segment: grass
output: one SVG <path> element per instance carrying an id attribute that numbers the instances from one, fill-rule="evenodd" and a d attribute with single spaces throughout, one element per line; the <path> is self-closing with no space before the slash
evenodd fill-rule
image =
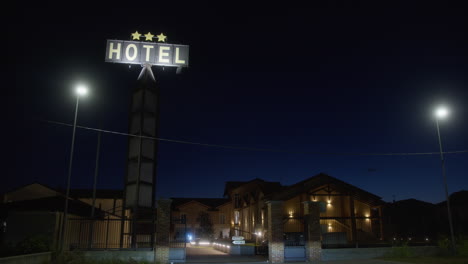
<path id="1" fill-rule="evenodd" d="M 468 264 L 468 258 L 462 257 L 409 257 L 407 258 L 384 258 L 384 260 L 394 261 L 406 263 L 428 264 Z"/>
<path id="2" fill-rule="evenodd" d="M 382 259 L 390 261 L 396 261 L 406 263 L 428 264 L 468 264 L 468 257 L 456 256 L 452 257 L 386 257 Z"/>

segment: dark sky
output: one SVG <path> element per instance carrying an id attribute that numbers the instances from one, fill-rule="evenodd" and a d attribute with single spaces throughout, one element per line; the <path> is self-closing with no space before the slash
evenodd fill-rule
<path id="1" fill-rule="evenodd" d="M 437 203 L 445 199 L 439 155 L 326 155 L 318 153 L 423 153 L 439 151 L 433 110 L 439 103 L 451 106 L 450 118 L 440 122 L 444 151 L 468 151 L 468 36 L 467 7 L 462 2 L 394 1 L 389 6 L 370 4 L 342 4 L 330 1 L 326 5 L 305 7 L 270 6 L 259 8 L 251 6 L 168 6 L 140 3 L 100 7 L 76 3 L 72 5 L 42 2 L 37 5 L 17 6 L 7 15 L 9 69 L 14 71 L 8 79 L 4 101 L 6 139 L 5 164 L 7 168 L 0 192 L 36 181 L 55 187 L 65 186 L 72 131 L 70 127 L 47 123 L 42 120 L 72 123 L 75 103 L 74 84 L 85 81 L 90 87 L 90 95 L 80 101 L 78 125 L 127 133 L 129 98 L 141 66 L 104 63 L 106 39 L 130 40 L 130 34 L 136 32 L 168 35 L 168 43 L 190 45 L 190 66 L 177 76 L 173 68 L 153 67 L 161 88 L 160 138 L 246 148 L 279 150 L 278 152 L 232 149 L 166 142 L 161 141 L 158 156 L 157 197 L 222 197 L 225 181 L 247 181 L 255 178 L 292 184 L 323 172 L 380 196 L 386 201 L 414 198 Z M 124 179 L 127 137 L 105 133 L 102 139 L 98 187 L 103 188 L 122 188 Z M 97 136 L 96 132 L 77 129 L 71 187 L 92 188 Z M 468 152 L 445 155 L 449 193 L 468 189 Z"/>

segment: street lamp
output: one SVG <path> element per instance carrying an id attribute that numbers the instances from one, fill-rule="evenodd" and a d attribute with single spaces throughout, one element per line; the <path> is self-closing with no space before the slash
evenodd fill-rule
<path id="1" fill-rule="evenodd" d="M 447 205 L 448 215 L 449 224 L 451 239 L 451 247 L 452 253 L 455 253 L 456 247 L 454 236 L 453 226 L 452 219 L 450 204 L 448 190 L 447 185 L 447 181 L 445 169 L 445 160 L 443 155 L 442 144 L 440 134 L 439 123 L 439 119 L 443 119 L 449 115 L 449 111 L 446 107 L 440 106 L 442 107 L 437 108 L 435 112 L 436 120 L 436 124 L 438 136 L 440 151 L 441 162 L 442 168 L 442 172 L 444 183 L 445 189 L 445 193 Z"/>
<path id="2" fill-rule="evenodd" d="M 80 84 L 75 88 L 76 96 L 76 100 L 73 129 L 71 144 L 70 157 L 68 171 L 66 193 L 64 211 L 61 230 L 60 243 L 61 241 L 60 247 L 60 251 L 63 251 L 63 249 L 65 242 L 64 240 L 67 221 L 68 209 L 68 204 L 70 192 L 70 186 L 72 169 L 73 157 L 75 137 L 77 118 L 79 102 L 80 97 L 86 95 L 88 91 L 87 86 Z"/>

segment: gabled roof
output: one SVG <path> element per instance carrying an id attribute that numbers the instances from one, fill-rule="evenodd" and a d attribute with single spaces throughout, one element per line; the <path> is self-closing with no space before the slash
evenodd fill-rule
<path id="1" fill-rule="evenodd" d="M 192 202 L 197 202 L 211 209 L 216 209 L 217 207 L 229 202 L 229 199 L 221 198 L 170 198 L 172 201 L 172 207 L 175 208 L 179 207 L 185 204 Z"/>
<path id="2" fill-rule="evenodd" d="M 111 199 L 115 199 L 113 198 L 122 199 L 123 197 L 123 190 L 109 189 L 97 189 L 96 192 L 96 198 L 101 198 L 106 199 L 104 198 Z M 91 189 L 70 189 L 70 197 L 77 198 L 92 198 L 93 194 L 93 190 Z"/>
<path id="3" fill-rule="evenodd" d="M 65 197 L 61 196 L 53 196 L 36 199 L 11 202 L 0 204 L 0 211 L 4 214 L 10 211 L 36 211 L 59 212 L 63 212 L 64 209 Z M 70 199 L 69 202 L 68 212 L 71 214 L 76 215 L 87 217 L 90 217 L 91 209 L 93 207 L 86 203 L 76 200 Z M 95 212 L 95 216 L 104 216 L 104 212 L 97 208 L 96 207 Z"/>
<path id="4" fill-rule="evenodd" d="M 230 181 L 226 182 L 225 186 L 224 195 L 229 195 L 229 192 L 234 189 L 238 188 L 244 185 L 255 184 L 257 184 L 257 187 L 262 191 L 265 196 L 277 191 L 281 190 L 283 186 L 278 182 L 268 182 L 258 178 L 256 178 L 250 181 Z"/>
<path id="5" fill-rule="evenodd" d="M 7 195 L 26 188 L 34 186 L 37 186 L 55 193 L 57 195 L 61 195 L 65 196 L 66 190 L 62 188 L 53 188 L 44 184 L 37 182 L 32 183 L 28 184 L 17 187 L 3 194 Z M 123 190 L 109 189 L 96 189 L 96 198 L 123 198 Z M 77 198 L 92 198 L 93 189 L 70 189 L 70 197 Z"/>
<path id="6" fill-rule="evenodd" d="M 390 205 L 396 206 L 413 207 L 435 207 L 435 205 L 431 203 L 419 200 L 413 198 L 409 198 L 411 199 L 408 199 L 396 201 L 394 203 L 390 203 Z"/>
<path id="7" fill-rule="evenodd" d="M 37 185 L 50 190 L 53 191 L 57 191 L 57 190 L 53 188 L 42 183 L 40 183 L 36 181 L 33 182 L 28 184 L 25 184 L 14 188 L 2 194 L 6 194 L 11 193 L 30 186 Z"/>
<path id="8" fill-rule="evenodd" d="M 28 200 L 41 198 L 46 197 L 50 197 L 59 195 L 63 195 L 53 188 L 43 184 L 37 182 L 33 182 L 33 183 L 22 185 L 15 188 L 2 194 L 2 199 L 0 202 L 8 202 L 13 201 Z M 3 199 L 7 199 L 6 201 Z"/>
<path id="9" fill-rule="evenodd" d="M 274 200 L 286 200 L 292 198 L 298 194 L 306 192 L 310 194 L 313 194 L 314 189 L 318 191 L 322 187 L 329 186 L 343 194 L 349 195 L 362 202 L 375 206 L 384 204 L 380 197 L 371 193 L 326 174 L 322 173 L 297 183 L 291 186 L 287 187 L 281 192 L 274 193 L 267 198 Z"/>
<path id="10" fill-rule="evenodd" d="M 468 206 L 468 191 L 466 190 L 460 190 L 462 191 L 455 192 L 451 194 L 450 195 L 449 197 L 451 206 Z M 442 206 L 446 206 L 446 201 L 443 201 L 439 203 L 436 205 Z"/>

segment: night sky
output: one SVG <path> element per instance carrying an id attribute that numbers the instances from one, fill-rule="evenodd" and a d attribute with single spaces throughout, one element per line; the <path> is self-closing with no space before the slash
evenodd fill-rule
<path id="1" fill-rule="evenodd" d="M 65 187 L 72 131 L 71 127 L 46 122 L 51 121 L 72 124 L 75 104 L 74 86 L 79 82 L 87 83 L 91 92 L 79 104 L 78 125 L 126 133 L 128 124 L 129 97 L 141 69 L 139 65 L 112 64 L 104 62 L 106 39 L 130 40 L 133 32 L 168 35 L 168 43 L 190 45 L 190 66 L 177 75 L 174 68 L 152 67 L 161 88 L 159 138 L 232 147 L 228 148 L 160 141 L 157 176 L 157 197 L 222 197 L 225 181 L 247 181 L 257 178 L 289 185 L 323 172 L 382 197 L 386 201 L 414 198 L 430 202 L 445 200 L 434 111 L 436 105 L 445 104 L 451 108 L 451 117 L 440 122 L 444 151 L 466 151 L 445 155 L 449 193 L 468 189 L 468 24 L 467 9 L 463 2 L 393 1 L 387 6 L 371 4 L 340 4 L 330 1 L 326 5 L 305 7 L 270 6 L 261 8 L 250 6 L 167 6 L 136 2 L 126 5 L 99 7 L 91 5 L 46 3 L 17 7 L 8 14 L 8 69 L 12 71 L 4 88 L 4 131 L 8 132 L 4 145 L 6 172 L 3 176 L 0 193 L 36 181 L 54 187 Z M 98 188 L 123 188 L 127 143 L 126 136 L 104 133 L 102 139 Z M 92 188 L 97 137 L 96 131 L 77 129 L 72 179 L 72 188 Z M 429 155 L 355 155 L 369 153 L 429 153 L 437 153 Z"/>

